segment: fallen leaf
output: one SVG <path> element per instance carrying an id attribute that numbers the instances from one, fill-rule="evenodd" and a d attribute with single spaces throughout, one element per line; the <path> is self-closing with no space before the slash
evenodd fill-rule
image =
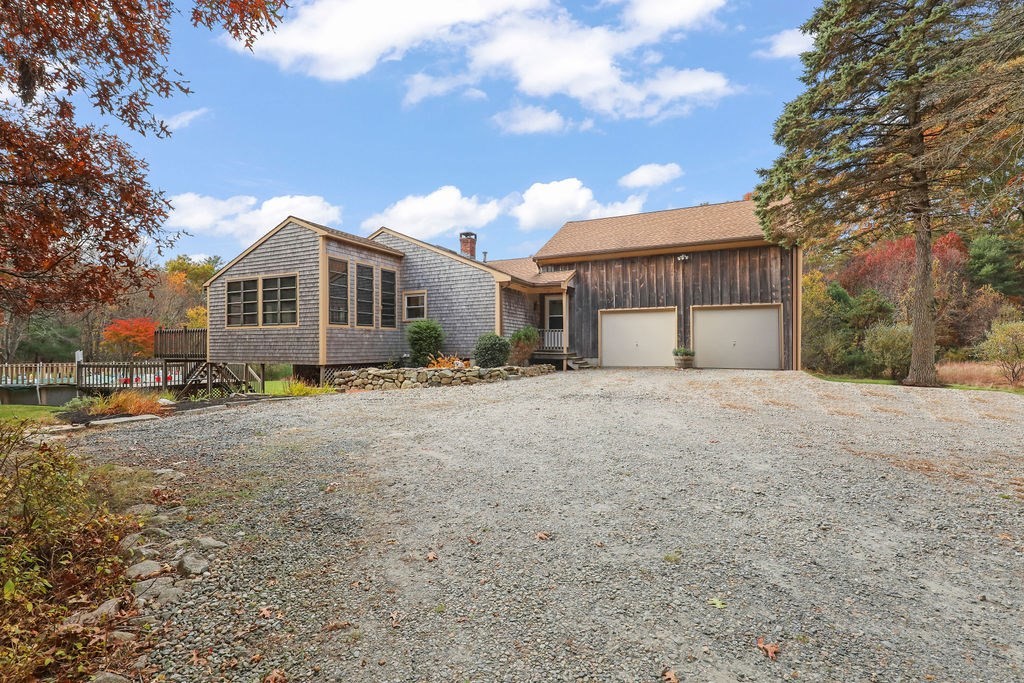
<path id="1" fill-rule="evenodd" d="M 433 562 L 438 560 L 438 555 L 434 552 L 432 551 L 427 554 L 426 559 L 427 562 Z"/>
<path id="2" fill-rule="evenodd" d="M 394 611 L 390 613 L 391 623 L 392 628 L 396 628 L 396 629 L 400 627 L 401 615 L 399 611 Z"/>
<path id="3" fill-rule="evenodd" d="M 329 632 L 334 631 L 352 628 L 353 624 L 349 621 L 337 622 L 339 621 L 331 621 L 326 625 L 324 630 Z"/>
<path id="4" fill-rule="evenodd" d="M 476 539 L 472 537 L 468 537 L 467 539 L 470 544 L 472 545 L 476 545 L 480 542 L 476 540 Z"/>
<path id="5" fill-rule="evenodd" d="M 386 664 L 386 660 L 385 659 L 381 659 L 378 661 L 378 665 L 383 666 L 387 665 Z"/>
<path id="6" fill-rule="evenodd" d="M 708 604 L 718 609 L 723 609 L 727 606 L 725 602 L 718 598 L 712 598 L 708 600 Z"/>
<path id="7" fill-rule="evenodd" d="M 254 653 L 250 658 L 250 662 L 252 663 L 256 663 L 260 662 L 263 658 L 262 654 L 260 653 Z"/>
<path id="8" fill-rule="evenodd" d="M 535 534 L 535 539 L 542 541 L 546 541 L 550 540 L 550 534 L 545 532 L 541 531 Z"/>
<path id="9" fill-rule="evenodd" d="M 262 618 L 269 618 L 273 615 L 273 611 L 271 607 L 264 606 L 259 611 L 259 616 Z"/>
<path id="10" fill-rule="evenodd" d="M 777 659 L 777 655 L 780 649 L 777 643 L 766 643 L 764 637 L 758 637 L 756 642 L 757 648 L 763 652 L 770 660 L 774 661 Z"/>
<path id="11" fill-rule="evenodd" d="M 667 683 L 678 683 L 678 678 L 675 672 L 670 668 L 665 668 L 662 672 L 661 676 L 661 680 Z"/>
<path id="12" fill-rule="evenodd" d="M 284 671 L 280 669 L 274 669 L 263 678 L 263 683 L 287 683 L 287 677 Z"/>
<path id="13" fill-rule="evenodd" d="M 198 650 L 193 650 L 191 657 L 191 664 L 194 666 L 201 666 L 207 664 L 207 659 L 200 656 Z"/>
<path id="14" fill-rule="evenodd" d="M 603 541 L 597 541 L 595 544 L 596 547 L 601 548 L 605 547 L 605 545 Z"/>

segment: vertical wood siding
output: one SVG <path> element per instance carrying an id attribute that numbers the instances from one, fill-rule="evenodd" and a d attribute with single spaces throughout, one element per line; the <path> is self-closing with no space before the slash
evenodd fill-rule
<path id="1" fill-rule="evenodd" d="M 446 336 L 443 352 L 464 357 L 470 356 L 479 336 L 495 332 L 495 282 L 493 277 L 487 272 L 424 248 L 412 242 L 387 233 L 382 233 L 374 239 L 405 254 L 400 275 L 401 290 L 427 290 L 427 316 L 441 324 Z"/>
<path id="2" fill-rule="evenodd" d="M 275 362 L 317 364 L 319 355 L 319 236 L 307 228 L 290 223 L 253 251 L 231 267 L 209 286 L 209 359 L 214 362 Z M 239 278 L 294 273 L 298 275 L 298 327 L 226 328 L 226 281 Z"/>
<path id="3" fill-rule="evenodd" d="M 402 289 L 409 289 L 402 276 L 402 258 L 364 249 L 348 244 L 328 239 L 326 245 L 328 257 L 347 261 L 349 270 L 349 326 L 329 325 L 327 329 L 327 365 L 349 365 L 398 361 L 407 350 L 402 322 Z M 356 309 L 356 264 L 374 266 L 374 325 L 373 329 L 355 327 Z M 380 298 L 381 294 L 380 277 L 381 268 L 393 270 L 397 273 L 396 302 L 398 314 L 396 328 L 380 328 Z"/>
<path id="4" fill-rule="evenodd" d="M 599 309 L 675 306 L 679 307 L 679 339 L 687 346 L 691 345 L 690 306 L 756 303 L 781 303 L 783 310 L 783 337 L 784 369 L 792 369 L 793 289 L 791 252 L 778 246 L 758 247 L 690 253 L 687 261 L 678 261 L 674 254 L 579 262 L 555 267 L 547 266 L 543 270 L 576 269 L 570 316 L 570 337 L 572 350 L 582 357 L 594 358 L 598 357 L 598 313 Z"/>
<path id="5" fill-rule="evenodd" d="M 519 291 L 507 288 L 502 290 L 502 335 L 508 336 L 529 325 L 538 327 L 540 312 L 534 310 L 535 303 L 539 301 L 537 296 L 531 296 Z"/>

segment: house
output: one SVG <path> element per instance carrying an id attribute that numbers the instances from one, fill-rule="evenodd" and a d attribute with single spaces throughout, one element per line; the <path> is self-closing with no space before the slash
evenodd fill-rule
<path id="1" fill-rule="evenodd" d="M 307 376 L 330 367 L 398 362 L 408 351 L 404 327 L 424 317 L 438 320 L 447 334 L 443 352 L 469 358 L 478 336 L 491 332 L 507 336 L 529 324 L 543 333 L 538 356 L 563 363 L 579 357 L 604 366 L 671 366 L 673 347 L 692 344 L 698 367 L 799 368 L 799 252 L 765 242 L 750 202 L 745 201 L 567 223 L 533 257 L 487 261 L 476 258 L 476 234 L 463 231 L 458 253 L 385 227 L 364 238 L 294 217 L 286 219 L 226 265 L 206 283 L 210 324 L 207 356 L 210 362 L 291 363 Z"/>

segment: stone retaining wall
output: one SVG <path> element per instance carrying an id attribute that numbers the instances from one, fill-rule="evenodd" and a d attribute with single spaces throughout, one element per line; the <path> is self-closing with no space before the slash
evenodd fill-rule
<path id="1" fill-rule="evenodd" d="M 509 380 L 517 380 L 523 377 L 533 377 L 554 372 L 556 368 L 548 363 L 526 367 L 508 366 L 496 368 L 482 368 L 475 366 L 465 368 L 447 369 L 407 368 L 387 369 L 369 368 L 338 371 L 334 373 L 334 385 L 340 389 L 383 390 L 406 389 L 430 386 L 452 386 Z"/>

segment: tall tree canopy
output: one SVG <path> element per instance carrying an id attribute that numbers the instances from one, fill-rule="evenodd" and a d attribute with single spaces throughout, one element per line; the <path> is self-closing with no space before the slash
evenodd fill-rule
<path id="1" fill-rule="evenodd" d="M 171 19 L 177 9 L 171 0 L 151 0 L 147 2 L 94 2 L 87 0 L 0 0 L 0 311 L 16 314 L 57 307 L 71 309 L 112 300 L 124 291 L 142 285 L 151 274 L 142 252 L 147 248 L 160 252 L 174 240 L 160 229 L 169 206 L 161 193 L 148 185 L 145 163 L 137 158 L 128 144 L 104 128 L 76 123 L 76 104 L 85 101 L 140 134 L 169 135 L 167 128 L 150 110 L 154 99 L 188 92 L 187 84 L 168 64 Z M 247 45 L 275 25 L 286 0 L 194 0 L 190 19 L 195 26 L 223 29 Z"/>
<path id="2" fill-rule="evenodd" d="M 844 240 L 872 241 L 884 236 L 913 232 L 915 245 L 912 315 L 914 337 L 913 356 L 907 383 L 921 385 L 937 384 L 935 368 L 935 303 L 932 273 L 932 236 L 977 207 L 978 195 L 965 202 L 969 189 L 982 181 L 992 182 L 998 169 L 1019 165 L 1022 114 L 1019 85 L 1012 87 L 1008 78 L 1021 72 L 1024 43 L 1019 40 L 1020 0 L 826 0 L 801 30 L 815 36 L 814 48 L 803 55 L 805 92 L 787 105 L 776 123 L 775 141 L 785 149 L 772 168 L 764 171 L 756 193 L 761 221 L 769 237 L 785 243 L 834 242 Z M 999 194 L 1014 182 L 1011 174 Z"/>

